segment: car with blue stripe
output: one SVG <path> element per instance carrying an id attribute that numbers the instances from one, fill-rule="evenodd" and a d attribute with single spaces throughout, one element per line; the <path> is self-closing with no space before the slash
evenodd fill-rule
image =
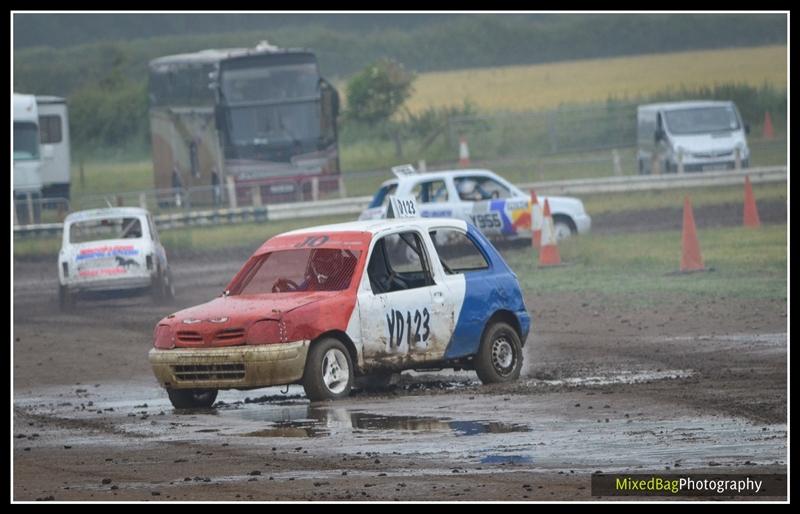
<path id="1" fill-rule="evenodd" d="M 449 217 L 462 219 L 470 222 L 492 239 L 504 239 L 531 238 L 531 196 L 492 171 L 485 169 L 470 169 L 450 170 L 420 173 L 409 165 L 392 168 L 396 178 L 385 181 L 378 190 L 370 203 L 360 216 L 360 220 L 385 218 L 390 196 L 414 196 L 422 217 Z M 539 196 L 541 206 L 547 200 L 551 210 L 556 238 L 561 240 L 573 235 L 588 233 L 591 227 L 591 218 L 586 212 L 581 200 L 573 197 L 555 196 Z"/>
<path id="2" fill-rule="evenodd" d="M 256 251 L 217 299 L 168 315 L 157 324 L 149 359 L 155 374 L 176 408 L 210 406 L 221 389 L 247 389 L 301 383 L 311 401 L 347 397 L 357 377 L 385 377 L 406 369 L 473 369 L 484 383 L 513 381 L 519 377 L 531 321 L 517 277 L 484 234 L 469 222 L 455 219 L 408 217 L 320 226 L 289 232 L 273 237 Z"/>

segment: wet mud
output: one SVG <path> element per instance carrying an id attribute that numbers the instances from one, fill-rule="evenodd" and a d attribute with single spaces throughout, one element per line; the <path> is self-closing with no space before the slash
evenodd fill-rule
<path id="1" fill-rule="evenodd" d="M 213 408 L 189 411 L 174 410 L 152 375 L 146 357 L 155 323 L 170 311 L 142 296 L 81 301 L 73 314 L 58 312 L 54 266 L 33 262 L 15 266 L 13 366 L 13 496 L 14 500 L 159 501 L 188 500 L 551 500 L 591 499 L 590 478 L 594 472 L 704 471 L 765 473 L 786 471 L 787 449 L 786 405 L 787 301 L 720 297 L 701 303 L 694 297 L 664 292 L 657 308 L 598 294 L 526 292 L 526 303 L 535 316 L 534 330 L 525 348 L 525 362 L 519 382 L 483 387 L 473 371 L 405 372 L 388 387 L 357 390 L 345 401 L 309 403 L 300 386 L 221 392 Z M 179 297 L 173 311 L 219 294 L 242 260 L 218 257 L 174 261 Z"/>

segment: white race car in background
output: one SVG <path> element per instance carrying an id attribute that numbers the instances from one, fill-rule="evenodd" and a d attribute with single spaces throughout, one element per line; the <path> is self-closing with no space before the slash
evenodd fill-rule
<path id="1" fill-rule="evenodd" d="M 79 294 L 86 292 L 131 290 L 139 289 L 151 292 L 156 301 L 168 301 L 174 297 L 174 289 L 165 251 L 159 239 L 155 226 L 148 211 L 140 208 L 109 208 L 75 212 L 66 217 L 63 228 L 62 247 L 59 253 L 58 265 L 59 281 L 59 305 L 62 310 L 67 311 L 72 309 Z"/>
<path id="2" fill-rule="evenodd" d="M 494 238 L 531 238 L 530 207 L 530 195 L 491 171 L 483 169 L 471 169 L 418 173 L 410 165 L 392 168 L 397 178 L 384 182 L 368 207 L 360 216 L 360 220 L 385 218 L 390 195 L 414 197 L 423 217 L 445 217 L 463 219 L 470 222 L 488 236 Z M 557 239 L 563 239 L 575 234 L 587 233 L 591 226 L 591 218 L 585 211 L 583 204 L 578 198 L 552 196 L 541 196 L 537 199 L 542 205 L 547 198 L 553 219 Z"/>

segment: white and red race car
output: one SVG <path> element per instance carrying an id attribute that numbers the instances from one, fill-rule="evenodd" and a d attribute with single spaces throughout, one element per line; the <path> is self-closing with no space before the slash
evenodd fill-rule
<path id="1" fill-rule="evenodd" d="M 59 288 L 59 302 L 61 310 L 68 311 L 74 308 L 77 298 L 83 293 L 105 291 L 137 290 L 150 291 L 157 302 L 171 300 L 174 295 L 174 288 L 165 250 L 160 241 L 152 218 L 147 210 L 139 208 L 122 207 L 81 211 L 68 214 L 63 225 L 62 244 L 58 260 Z"/>
<path id="2" fill-rule="evenodd" d="M 310 400 L 336 399 L 348 395 L 357 375 L 394 373 L 404 369 L 444 368 L 475 369 L 483 382 L 509 381 L 518 378 L 522 362 L 522 351 L 531 323 L 517 278 L 485 236 L 473 226 L 461 220 L 410 218 L 356 222 L 316 227 L 281 234 L 267 241 L 252 256 L 218 299 L 166 316 L 154 327 L 154 347 L 148 355 L 155 374 L 176 408 L 212 406 L 219 389 L 249 389 L 302 382 Z"/>

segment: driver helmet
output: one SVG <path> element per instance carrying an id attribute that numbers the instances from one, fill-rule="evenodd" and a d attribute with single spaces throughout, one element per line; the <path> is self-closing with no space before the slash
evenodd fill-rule
<path id="1" fill-rule="evenodd" d="M 458 182 L 457 187 L 458 192 L 461 197 L 469 197 L 473 196 L 476 192 L 477 184 L 474 180 L 469 179 L 465 179 Z"/>
<path id="2" fill-rule="evenodd" d="M 334 275 L 343 268 L 344 262 L 344 257 L 341 250 L 337 249 L 316 249 L 311 259 L 311 267 L 317 283 L 324 284 Z"/>

